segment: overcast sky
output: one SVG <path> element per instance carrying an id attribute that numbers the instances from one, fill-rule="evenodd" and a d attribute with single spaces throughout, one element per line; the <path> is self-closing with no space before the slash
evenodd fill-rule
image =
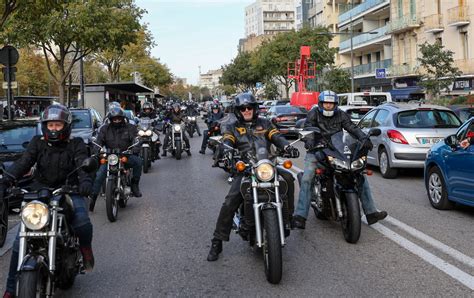
<path id="1" fill-rule="evenodd" d="M 244 37 L 244 19 L 245 7 L 253 2 L 252 0 L 136 0 L 137 5 L 147 10 L 148 14 L 143 17 L 143 22 L 148 23 L 157 45 L 152 51 L 152 55 L 158 58 L 169 67 L 174 75 L 186 78 L 190 84 L 196 84 L 199 76 L 199 66 L 201 66 L 201 72 L 204 73 L 211 69 L 219 69 L 223 64 L 227 64 L 237 55 L 237 48 L 239 39 Z"/>

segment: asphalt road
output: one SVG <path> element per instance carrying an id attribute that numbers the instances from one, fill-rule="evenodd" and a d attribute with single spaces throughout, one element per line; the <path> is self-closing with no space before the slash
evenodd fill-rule
<path id="1" fill-rule="evenodd" d="M 388 296 L 474 296 L 474 251 L 472 247 L 474 208 L 459 208 L 443 212 L 433 209 L 428 202 L 421 171 L 409 171 L 394 180 L 383 179 L 376 169 L 369 179 L 378 208 L 389 211 L 390 218 L 372 226 L 363 225 L 360 241 L 354 245 L 345 242 L 340 227 L 337 223 L 318 221 L 311 212 L 306 229 L 292 231 L 283 255 L 284 265 L 283 279 L 279 285 L 271 285 L 265 279 L 262 257 L 234 234 L 229 242 L 224 244 L 224 250 L 217 262 L 207 262 L 206 258 L 218 213 L 229 187 L 223 170 L 211 168 L 211 153 L 201 156 L 198 152 L 202 138 L 193 137 L 191 141 L 193 157 L 184 156 L 180 161 L 168 157 L 154 163 L 151 172 L 142 176 L 141 187 L 144 194 L 143 198 L 132 198 L 127 208 L 120 210 L 118 221 L 110 224 L 106 217 L 104 200 L 99 201 L 91 218 L 94 225 L 94 247 L 96 266 L 92 273 L 78 276 L 73 289 L 58 294 L 66 297 L 127 297 L 196 296 L 325 296 L 375 297 Z M 4 289 L 10 253 L 6 253 L 0 260 L 0 289 Z M 296 167 L 303 168 L 303 157 L 293 163 Z"/>

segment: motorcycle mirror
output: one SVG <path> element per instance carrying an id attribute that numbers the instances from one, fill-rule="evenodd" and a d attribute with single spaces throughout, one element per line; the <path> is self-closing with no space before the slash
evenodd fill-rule
<path id="1" fill-rule="evenodd" d="M 369 131 L 369 136 L 379 136 L 381 134 L 381 130 L 377 128 L 374 128 Z"/>
<path id="2" fill-rule="evenodd" d="M 223 137 L 221 136 L 215 136 L 208 138 L 212 140 L 213 140 L 213 141 L 221 143 L 219 142 L 221 142 Z"/>
<path id="3" fill-rule="evenodd" d="M 96 171 L 98 168 L 98 160 L 95 158 L 86 158 L 83 162 L 81 166 L 81 167 L 84 171 L 88 173 L 92 173 Z"/>
<path id="4" fill-rule="evenodd" d="M 313 134 L 313 132 L 311 131 L 300 131 L 299 133 L 303 139 L 307 137 L 309 135 Z"/>

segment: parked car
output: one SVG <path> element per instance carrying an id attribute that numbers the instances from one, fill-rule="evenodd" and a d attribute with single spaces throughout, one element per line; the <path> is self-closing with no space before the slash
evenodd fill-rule
<path id="1" fill-rule="evenodd" d="M 474 135 L 474 117 L 472 117 L 461 126 L 455 134 L 449 136 L 442 141 L 434 145 L 428 152 L 424 169 L 424 179 L 428 197 L 432 206 L 437 209 L 450 209 L 454 203 L 458 203 L 470 206 L 474 206 L 473 186 L 474 184 L 474 146 L 470 146 L 464 149 L 458 144 L 463 140 Z"/>
<path id="2" fill-rule="evenodd" d="M 356 124 L 358 124 L 362 118 L 366 114 L 375 106 L 360 105 L 362 106 L 352 105 L 343 105 L 338 108 L 350 115 L 352 121 Z"/>
<path id="3" fill-rule="evenodd" d="M 442 140 L 449 135 L 454 134 L 461 125 L 461 122 L 454 112 L 445 107 L 433 105 L 428 105 L 397 103 L 392 102 L 378 106 L 366 114 L 357 125 L 366 133 L 372 128 L 380 128 L 383 133 L 379 136 L 370 138 L 375 148 L 368 154 L 368 163 L 380 167 L 380 172 L 384 178 L 396 178 L 399 168 L 423 168 L 427 152 L 432 145 Z"/>
<path id="4" fill-rule="evenodd" d="M 453 110 L 463 123 L 472 117 L 474 117 L 474 107 L 472 106 L 450 106 L 449 108 Z"/>
<path id="5" fill-rule="evenodd" d="M 288 130 L 289 128 L 293 128 L 298 120 L 306 118 L 307 114 L 308 113 L 306 109 L 300 107 L 296 107 L 287 105 L 279 105 L 275 106 L 272 106 L 268 111 L 266 116 L 280 131 L 283 134 L 288 136 L 291 135 L 298 135 L 298 133 L 294 131 Z"/>

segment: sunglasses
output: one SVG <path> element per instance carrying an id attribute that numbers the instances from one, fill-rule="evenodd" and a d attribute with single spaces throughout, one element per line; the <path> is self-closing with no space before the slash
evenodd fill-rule
<path id="1" fill-rule="evenodd" d="M 239 110 L 239 111 L 243 112 L 248 110 L 249 111 L 253 111 L 254 108 L 250 106 L 243 106 L 238 108 Z"/>

